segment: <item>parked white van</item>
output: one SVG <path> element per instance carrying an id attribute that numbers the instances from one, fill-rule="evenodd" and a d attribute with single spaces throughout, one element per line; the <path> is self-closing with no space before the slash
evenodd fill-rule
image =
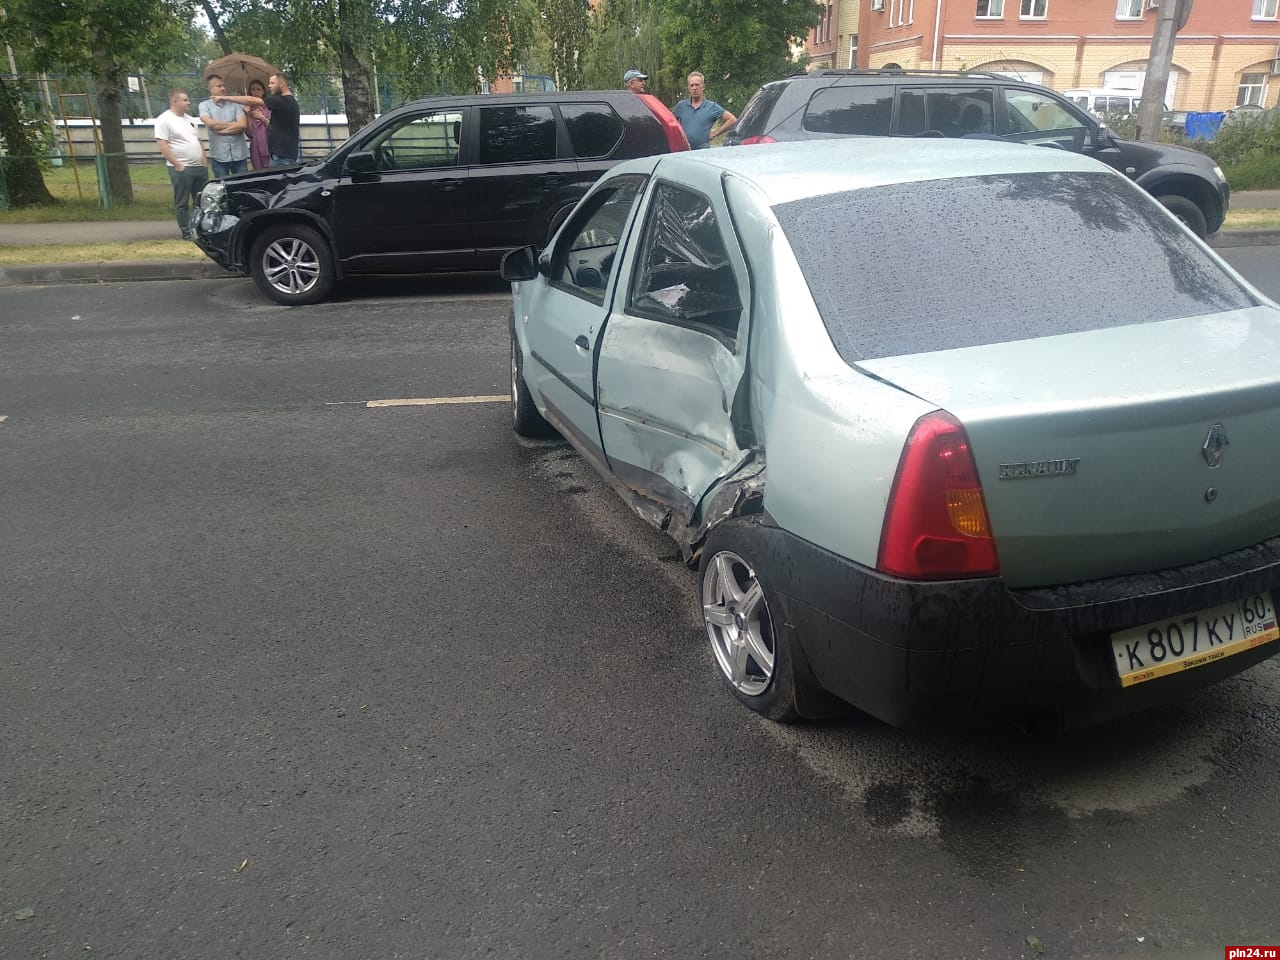
<path id="1" fill-rule="evenodd" d="M 1063 95 L 1073 103 L 1100 118 L 1110 115 L 1127 116 L 1136 112 L 1141 100 L 1141 90 L 1117 88 L 1078 88 L 1064 91 Z"/>

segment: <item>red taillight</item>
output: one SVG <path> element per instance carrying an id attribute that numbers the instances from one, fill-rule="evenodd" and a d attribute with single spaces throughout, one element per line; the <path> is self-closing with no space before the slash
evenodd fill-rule
<path id="1" fill-rule="evenodd" d="M 908 579 L 935 580 L 993 576 L 999 574 L 999 564 L 979 477 L 964 429 L 954 417 L 940 410 L 921 417 L 915 424 L 903 452 L 888 503 L 877 566 L 880 571 Z"/>
<path id="2" fill-rule="evenodd" d="M 655 96 L 651 94 L 637 94 L 639 98 L 658 120 L 665 134 L 670 152 L 687 151 L 690 147 L 687 137 L 679 123 L 669 109 Z"/>
<path id="3" fill-rule="evenodd" d="M 740 145 L 770 144 L 778 142 L 773 138 L 766 135 L 748 136 L 742 140 Z"/>

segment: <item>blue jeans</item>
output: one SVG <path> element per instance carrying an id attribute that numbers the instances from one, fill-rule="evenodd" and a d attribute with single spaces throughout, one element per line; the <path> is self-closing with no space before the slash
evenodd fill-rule
<path id="1" fill-rule="evenodd" d="M 248 159 L 225 161 L 210 158 L 210 165 L 214 177 L 218 178 L 246 172 L 248 168 Z"/>
<path id="2" fill-rule="evenodd" d="M 298 164 L 298 158 L 284 157 L 274 154 L 270 154 L 270 167 L 292 166 Z"/>

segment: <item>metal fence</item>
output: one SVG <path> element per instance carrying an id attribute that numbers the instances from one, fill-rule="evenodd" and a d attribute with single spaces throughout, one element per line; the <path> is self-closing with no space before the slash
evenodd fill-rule
<path id="1" fill-rule="evenodd" d="M 94 80 L 88 76 L 50 75 L 46 78 L 20 77 L 8 81 L 15 84 L 26 100 L 42 102 L 54 117 L 83 118 L 101 116 Z M 142 74 L 130 76 L 127 87 L 120 89 L 121 114 L 124 119 L 143 120 L 153 118 L 166 109 L 169 90 L 178 87 L 188 92 L 193 102 L 203 99 L 205 86 L 202 74 Z M 486 91 L 451 89 L 444 79 L 379 73 L 375 85 L 375 114 L 391 109 L 407 101 L 426 96 L 467 94 Z M 304 74 L 291 79 L 291 88 L 302 114 L 316 116 L 345 115 L 341 76 L 334 74 Z M 547 92 L 555 89 L 554 81 L 547 76 L 519 74 L 512 81 L 518 92 Z"/>

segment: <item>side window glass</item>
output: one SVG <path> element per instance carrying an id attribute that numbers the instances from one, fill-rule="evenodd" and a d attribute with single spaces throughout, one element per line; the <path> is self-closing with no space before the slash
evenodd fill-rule
<path id="1" fill-rule="evenodd" d="M 629 175 L 617 178 L 617 185 L 601 190 L 594 195 L 585 211 L 581 211 L 561 234 L 552 262 L 551 284 L 602 304 L 628 217 L 646 182 L 646 177 Z"/>
<path id="2" fill-rule="evenodd" d="M 656 187 L 648 210 L 644 235 L 633 276 L 628 307 L 638 315 L 700 327 L 730 339 L 736 337 L 743 305 L 721 228 L 709 201 L 699 194 L 665 183 Z"/>
<path id="3" fill-rule="evenodd" d="M 564 104 L 559 108 L 566 123 L 575 156 L 579 158 L 601 158 L 611 155 L 623 136 L 623 125 L 619 116 L 607 103 L 588 103 L 584 104 Z"/>
<path id="4" fill-rule="evenodd" d="M 802 123 L 807 131 L 849 135 L 889 136 L 891 128 L 894 88 L 890 85 L 842 86 L 838 84 L 816 92 L 807 105 Z"/>
<path id="5" fill-rule="evenodd" d="M 386 131 L 365 147 L 374 153 L 378 171 L 414 170 L 428 168 L 457 166 L 462 120 L 462 112 L 443 112 L 408 118 L 399 125 Z"/>
<path id="6" fill-rule="evenodd" d="M 1018 139 L 1025 142 L 1052 144 L 1078 153 L 1088 145 L 1088 131 L 1081 119 L 1055 99 L 1033 91 L 1014 89 L 1005 89 L 1005 100 L 1009 133 L 1018 135 Z"/>
<path id="7" fill-rule="evenodd" d="M 905 136 L 911 136 L 922 132 L 926 129 L 924 121 L 924 96 L 923 91 L 916 89 L 904 89 L 899 91 L 898 100 L 897 134 Z"/>
<path id="8" fill-rule="evenodd" d="M 482 164 L 502 164 L 555 159 L 556 155 L 556 123 L 550 106 L 497 106 L 480 108 L 480 120 L 478 162 Z"/>
<path id="9" fill-rule="evenodd" d="M 927 95 L 928 129 L 937 130 L 947 137 L 960 137 L 970 134 L 993 133 L 993 91 L 987 88 L 931 90 Z"/>

